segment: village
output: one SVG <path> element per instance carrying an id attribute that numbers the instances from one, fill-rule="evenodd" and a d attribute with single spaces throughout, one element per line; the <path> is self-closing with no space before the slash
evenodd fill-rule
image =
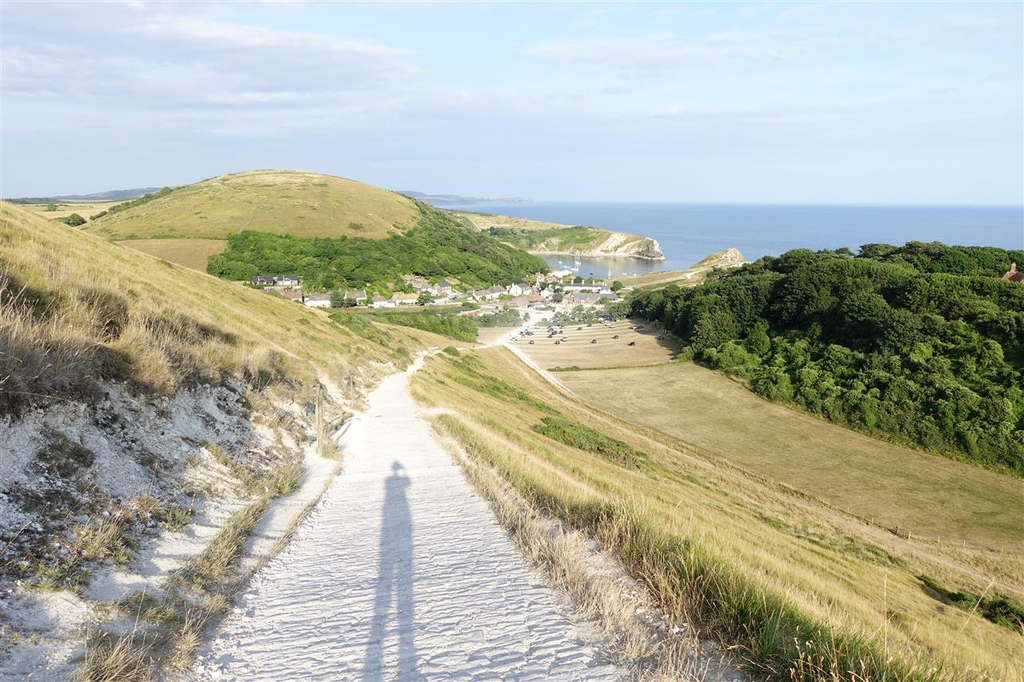
<path id="1" fill-rule="evenodd" d="M 620 301 L 618 293 L 622 288 L 621 282 L 610 282 L 597 278 L 585 278 L 570 270 L 559 270 L 548 273 L 535 273 L 533 283 L 520 282 L 505 286 L 495 285 L 485 289 L 463 290 L 460 284 L 444 280 L 433 282 L 424 277 L 408 274 L 401 277 L 405 291 L 394 291 L 389 297 L 365 289 L 339 290 L 328 292 L 308 293 L 299 276 L 292 274 L 252 277 L 249 284 L 254 287 L 310 307 L 319 308 L 347 308 L 356 306 L 381 309 L 415 306 L 446 306 L 462 304 L 466 309 L 461 314 L 471 316 L 495 314 L 507 306 L 527 308 L 557 304 L 594 306 Z"/>

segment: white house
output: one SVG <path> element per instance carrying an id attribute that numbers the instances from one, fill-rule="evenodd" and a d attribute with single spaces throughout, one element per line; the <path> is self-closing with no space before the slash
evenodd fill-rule
<path id="1" fill-rule="evenodd" d="M 329 293 L 322 293 L 320 294 L 312 294 L 306 297 L 304 304 L 309 307 L 329 308 L 331 306 L 330 295 Z"/>
<path id="2" fill-rule="evenodd" d="M 396 307 L 396 303 L 384 297 L 378 295 L 374 295 L 370 307 L 375 308 L 392 308 Z"/>

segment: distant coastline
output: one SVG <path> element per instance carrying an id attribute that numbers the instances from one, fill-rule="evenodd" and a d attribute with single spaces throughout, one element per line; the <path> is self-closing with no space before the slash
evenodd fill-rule
<path id="1" fill-rule="evenodd" d="M 447 195 L 429 194 L 420 192 L 395 190 L 398 193 L 437 207 L 444 208 L 461 205 L 516 204 L 532 203 L 532 199 L 517 197 L 495 197 L 491 198 L 483 197 L 466 197 L 458 195 Z"/>
<path id="2" fill-rule="evenodd" d="M 666 257 L 665 261 L 609 261 L 585 258 L 580 270 L 597 274 L 644 274 L 664 270 L 683 270 L 709 255 L 734 246 L 750 261 L 799 248 L 817 250 L 847 247 L 856 252 L 862 245 L 873 243 L 904 244 L 909 241 L 938 242 L 953 245 L 995 246 L 1006 249 L 1024 249 L 1024 206 L 885 206 L 712 204 L 532 202 L 520 204 L 461 205 L 453 210 L 498 213 L 519 218 L 571 225 L 585 225 L 607 230 L 642 235 L 657 241 Z M 559 260 L 545 254 L 544 259 L 555 268 Z"/>

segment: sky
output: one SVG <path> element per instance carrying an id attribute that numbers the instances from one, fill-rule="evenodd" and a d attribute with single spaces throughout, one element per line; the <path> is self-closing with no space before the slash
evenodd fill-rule
<path id="1" fill-rule="evenodd" d="M 0 197 L 76 194 L 139 187 L 177 186 L 231 172 L 268 168 L 307 170 L 350 178 L 391 189 L 485 197 L 525 197 L 541 201 L 899 204 L 1024 204 L 1024 3 L 614 3 L 16 2 L 1 0 L 2 78 L 0 85 Z"/>

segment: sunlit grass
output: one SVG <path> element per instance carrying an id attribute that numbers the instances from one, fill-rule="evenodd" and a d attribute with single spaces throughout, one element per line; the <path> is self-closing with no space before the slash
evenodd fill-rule
<path id="1" fill-rule="evenodd" d="M 604 412 L 595 412 L 555 390 L 499 350 L 434 357 L 413 380 L 414 395 L 424 403 L 449 408 L 436 422 L 478 462 L 496 471 L 533 504 L 594 536 L 620 556 L 670 615 L 695 617 L 743 651 L 758 675 L 775 679 L 972 679 L 986 675 L 1011 680 L 1024 665 L 1020 635 L 962 611 L 947 607 L 926 594 L 914 572 L 914 558 L 900 558 L 835 519 L 829 510 L 798 495 L 697 455 L 670 438 L 630 425 Z M 650 457 L 644 467 L 620 466 L 600 454 L 574 448 L 533 430 L 554 412 Z M 517 390 L 485 391 L 496 381 Z"/>

